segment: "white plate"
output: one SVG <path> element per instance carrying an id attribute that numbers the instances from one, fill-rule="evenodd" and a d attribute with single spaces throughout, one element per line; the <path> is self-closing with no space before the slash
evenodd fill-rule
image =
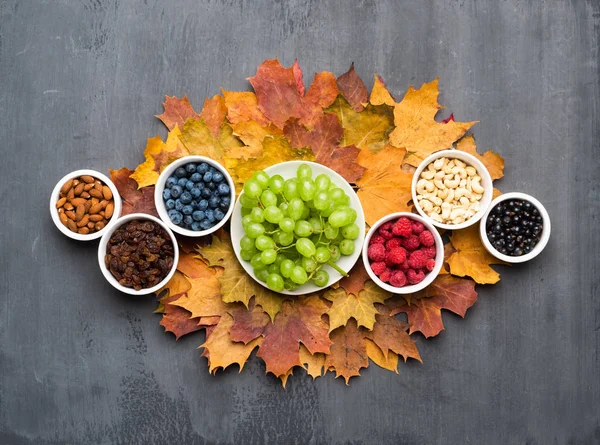
<path id="1" fill-rule="evenodd" d="M 333 183 L 342 189 L 350 198 L 350 206 L 357 211 L 357 218 L 355 222 L 361 230 L 359 236 L 354 240 L 355 246 L 354 254 L 347 256 L 341 256 L 336 264 L 346 272 L 350 271 L 360 257 L 365 235 L 365 218 L 361 204 L 356 194 L 348 182 L 336 172 L 320 164 L 304 161 L 290 161 L 274 165 L 263 170 L 270 176 L 278 174 L 285 179 L 295 178 L 298 167 L 303 164 L 308 164 L 312 168 L 313 178 L 323 173 L 328 175 Z M 240 257 L 240 240 L 245 235 L 242 225 L 241 204 L 237 198 L 231 219 L 231 237 L 234 250 L 238 260 L 247 273 L 256 281 L 264 287 L 268 287 L 255 276 L 251 264 Z M 291 291 L 285 290 L 279 293 L 289 295 L 302 295 L 323 290 L 312 282 L 308 282 Z M 328 287 L 342 279 L 342 275 L 330 266 L 325 264 L 324 268 L 329 274 L 329 279 Z"/>

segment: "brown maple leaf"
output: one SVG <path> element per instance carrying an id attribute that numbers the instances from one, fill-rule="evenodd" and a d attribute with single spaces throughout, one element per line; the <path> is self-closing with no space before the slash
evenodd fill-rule
<path id="1" fill-rule="evenodd" d="M 242 342 L 246 344 L 262 335 L 267 325 L 271 323 L 271 321 L 269 317 L 260 306 L 255 304 L 255 299 L 252 298 L 247 308 L 239 306 L 232 310 L 230 312 L 234 319 L 234 323 L 230 330 L 231 340 L 238 342 Z"/>
<path id="2" fill-rule="evenodd" d="M 364 83 L 355 71 L 354 67 L 354 63 L 352 63 L 349 71 L 341 75 L 337 80 L 337 85 L 341 93 L 356 112 L 360 112 L 364 109 L 364 105 L 368 100 L 368 92 Z"/>
<path id="3" fill-rule="evenodd" d="M 398 320 L 395 316 L 391 315 L 390 309 L 383 305 L 379 304 L 375 323 L 372 331 L 366 333 L 366 336 L 374 342 L 381 350 L 386 359 L 390 351 L 403 357 L 406 362 L 410 358 L 416 359 L 422 363 L 422 361 L 415 342 L 410 337 L 408 332 L 409 325 Z"/>
<path id="4" fill-rule="evenodd" d="M 198 325 L 198 318 L 192 318 L 190 312 L 182 308 L 172 304 L 176 300 L 184 296 L 185 292 L 179 294 L 171 295 L 161 301 L 164 305 L 164 313 L 160 323 L 164 328 L 166 332 L 170 332 L 174 334 L 177 340 L 181 337 L 188 334 L 202 329 L 202 327 Z"/>
<path id="5" fill-rule="evenodd" d="M 346 326 L 340 327 L 333 331 L 330 336 L 332 342 L 330 350 L 325 359 L 325 365 L 326 369 L 335 371 L 337 378 L 342 376 L 345 380 L 347 386 L 351 377 L 360 375 L 360 369 L 368 367 L 369 363 L 368 358 L 365 339 L 365 332 L 364 328 L 358 328 L 355 320 L 350 320 Z"/>
<path id="6" fill-rule="evenodd" d="M 110 178 L 115 185 L 122 199 L 122 204 L 121 217 L 133 213 L 146 213 L 158 217 L 154 202 L 154 186 L 138 189 L 136 181 L 130 177 L 134 172 L 126 168 L 118 170 L 110 170 Z"/>
<path id="7" fill-rule="evenodd" d="M 166 96 L 166 100 L 163 104 L 164 108 L 164 112 L 160 115 L 156 115 L 165 125 L 169 130 L 173 130 L 177 125 L 181 128 L 187 119 L 195 119 L 199 118 L 199 114 L 194 110 L 186 95 L 180 99 L 174 96 Z"/>

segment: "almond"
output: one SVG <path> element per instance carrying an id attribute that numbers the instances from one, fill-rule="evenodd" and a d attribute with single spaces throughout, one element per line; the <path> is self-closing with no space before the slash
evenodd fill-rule
<path id="1" fill-rule="evenodd" d="M 67 200 L 69 200 L 69 201 L 75 197 L 74 193 L 74 189 L 72 188 L 68 191 L 67 196 Z"/>
<path id="2" fill-rule="evenodd" d="M 66 202 L 66 197 L 63 197 L 59 199 L 56 204 L 56 208 L 61 208 Z"/>
<path id="3" fill-rule="evenodd" d="M 70 201 L 70 202 L 72 205 L 76 207 L 80 205 L 84 205 L 87 200 L 83 198 L 75 198 Z"/>
<path id="4" fill-rule="evenodd" d="M 84 191 L 88 191 L 93 188 L 94 188 L 94 184 L 86 184 L 84 187 Z"/>
<path id="5" fill-rule="evenodd" d="M 84 187 L 85 184 L 84 183 L 80 183 L 74 188 L 74 192 L 75 196 L 78 196 L 82 194 Z"/>
<path id="6" fill-rule="evenodd" d="M 112 192 L 108 186 L 103 186 L 102 190 L 103 196 L 106 200 L 109 200 L 113 198 L 113 196 Z"/>
<path id="7" fill-rule="evenodd" d="M 76 219 L 76 215 L 74 211 L 66 211 L 65 213 L 69 219 L 74 221 Z"/>
<path id="8" fill-rule="evenodd" d="M 98 203 L 94 205 L 89 209 L 89 214 L 96 214 L 99 212 L 103 209 L 102 203 Z"/>
<path id="9" fill-rule="evenodd" d="M 105 223 L 101 221 L 102 222 L 97 222 L 95 225 L 95 229 L 98 231 L 102 230 L 105 226 Z"/>
<path id="10" fill-rule="evenodd" d="M 94 183 L 95 179 L 92 176 L 86 175 L 82 176 L 79 178 L 84 182 L 89 184 L 90 183 Z"/>
<path id="11" fill-rule="evenodd" d="M 91 196 L 99 199 L 103 198 L 103 195 L 101 191 L 99 191 L 95 188 L 94 188 L 90 190 L 89 193 Z"/>
<path id="12" fill-rule="evenodd" d="M 89 221 L 91 222 L 88 222 L 87 226 L 90 230 L 94 229 L 96 223 Z"/>
<path id="13" fill-rule="evenodd" d="M 86 199 L 90 198 L 90 196 L 89 192 L 84 192 L 81 194 L 81 198 L 82 197 Z"/>
<path id="14" fill-rule="evenodd" d="M 76 231 L 80 234 L 88 234 L 90 233 L 90 229 L 87 227 L 83 227 L 81 228 L 80 228 Z"/>
<path id="15" fill-rule="evenodd" d="M 88 200 L 87 199 L 84 205 L 85 211 L 87 213 L 89 213 L 89 210 L 93 204 L 92 201 Z"/>
<path id="16" fill-rule="evenodd" d="M 103 200 L 99 203 L 102 205 L 102 209 L 105 209 L 108 204 L 108 201 L 104 200 Z"/>
<path id="17" fill-rule="evenodd" d="M 60 220 L 63 225 L 67 226 L 67 224 L 69 220 L 66 214 L 64 213 L 60 213 L 59 216 Z"/>
<path id="18" fill-rule="evenodd" d="M 67 202 L 63 207 L 66 211 L 73 210 L 74 208 L 74 206 L 69 202 Z"/>
<path id="19" fill-rule="evenodd" d="M 67 225 L 70 230 L 74 232 L 77 232 L 78 229 L 76 224 L 73 220 L 69 219 L 67 222 Z"/>
<path id="20" fill-rule="evenodd" d="M 114 202 L 111 202 L 107 204 L 105 210 L 105 217 L 108 221 L 112 216 L 114 211 Z"/>
<path id="21" fill-rule="evenodd" d="M 98 214 L 94 214 L 89 216 L 89 220 L 93 222 L 98 222 L 103 220 L 104 218 L 102 215 Z"/>
<path id="22" fill-rule="evenodd" d="M 60 190 L 61 195 L 62 194 L 66 194 L 72 187 L 73 183 L 73 179 L 71 179 L 64 183 Z"/>
<path id="23" fill-rule="evenodd" d="M 81 228 L 82 227 L 86 226 L 89 222 L 89 215 L 85 214 L 87 215 L 83 215 L 83 216 L 79 222 L 77 222 L 77 226 Z"/>
<path id="24" fill-rule="evenodd" d="M 103 186 L 101 182 L 100 181 L 96 181 L 94 185 L 94 188 L 100 192 L 102 192 Z"/>

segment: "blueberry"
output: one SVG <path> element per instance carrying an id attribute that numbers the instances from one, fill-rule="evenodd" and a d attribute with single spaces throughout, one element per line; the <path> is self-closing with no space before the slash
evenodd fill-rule
<path id="1" fill-rule="evenodd" d="M 175 198 L 179 198 L 182 192 L 182 188 L 178 185 L 176 185 L 171 188 L 171 197 Z"/>
<path id="2" fill-rule="evenodd" d="M 202 229 L 199 221 L 194 221 L 191 226 L 191 229 L 195 231 L 201 231 Z"/>
<path id="3" fill-rule="evenodd" d="M 215 209 L 219 204 L 219 200 L 217 197 L 213 196 L 208 200 L 208 204 L 210 208 Z"/>
<path id="4" fill-rule="evenodd" d="M 217 188 L 217 184 L 211 181 L 212 182 L 207 183 L 206 186 L 208 188 L 212 191 L 216 190 Z"/>
<path id="5" fill-rule="evenodd" d="M 186 176 L 186 170 L 182 167 L 180 167 L 175 170 L 175 176 L 179 178 L 182 178 Z"/>
<path id="6" fill-rule="evenodd" d="M 206 188 L 204 188 L 201 192 L 201 196 L 204 198 L 209 198 L 212 194 L 210 189 Z"/>
<path id="7" fill-rule="evenodd" d="M 199 203 L 199 210 L 206 210 L 208 207 L 208 201 L 204 199 L 202 199 Z"/>
<path id="8" fill-rule="evenodd" d="M 223 212 L 220 209 L 216 209 L 214 212 L 214 216 L 217 221 L 221 221 L 224 217 L 225 216 Z"/>
<path id="9" fill-rule="evenodd" d="M 209 171 L 205 173 L 203 177 L 203 181 L 206 183 L 208 183 L 212 181 L 212 176 L 213 176 L 212 172 Z"/>
<path id="10" fill-rule="evenodd" d="M 219 184 L 217 189 L 220 195 L 228 195 L 230 192 L 230 186 L 224 183 L 220 183 L 222 184 Z"/>
<path id="11" fill-rule="evenodd" d="M 192 196 L 190 192 L 188 191 L 186 191 L 182 193 L 180 199 L 183 204 L 187 204 L 191 203 L 192 199 Z"/>
<path id="12" fill-rule="evenodd" d="M 185 188 L 186 184 L 187 184 L 188 180 L 187 178 L 180 178 L 178 181 L 178 185 L 183 188 Z"/>
<path id="13" fill-rule="evenodd" d="M 207 219 L 205 219 L 200 222 L 200 226 L 202 230 L 206 230 L 212 227 L 212 223 Z"/>
<path id="14" fill-rule="evenodd" d="M 193 219 L 196 221 L 200 221 L 204 219 L 205 217 L 205 215 L 203 211 L 194 211 L 192 214 Z"/>
<path id="15" fill-rule="evenodd" d="M 201 195 L 201 190 L 197 187 L 193 187 L 190 191 L 192 198 L 199 198 Z"/>
<path id="16" fill-rule="evenodd" d="M 195 173 L 197 167 L 195 163 L 187 163 L 185 167 L 186 172 L 191 173 Z"/>
<path id="17" fill-rule="evenodd" d="M 189 205 L 187 205 L 183 207 L 182 212 L 185 215 L 191 215 L 193 213 L 194 209 Z"/>
<path id="18" fill-rule="evenodd" d="M 189 191 L 191 191 L 195 186 L 195 184 L 190 180 L 189 179 L 185 186 L 185 188 Z"/>
<path id="19" fill-rule="evenodd" d="M 206 219 L 211 223 L 213 223 L 215 220 L 214 211 L 210 209 L 206 211 L 205 214 Z"/>
<path id="20" fill-rule="evenodd" d="M 170 176 L 167 180 L 165 184 L 165 187 L 170 188 L 175 185 L 177 184 L 178 178 L 174 177 L 175 176 Z"/>
<path id="21" fill-rule="evenodd" d="M 183 202 L 181 202 L 181 199 L 176 199 L 175 202 L 175 210 L 178 210 L 176 211 L 181 212 L 182 209 L 183 211 Z"/>
<path id="22" fill-rule="evenodd" d="M 162 195 L 163 196 L 163 200 L 167 201 L 167 200 L 171 199 L 171 190 L 169 189 L 164 189 Z"/>
<path id="23" fill-rule="evenodd" d="M 183 218 L 183 222 L 186 226 L 190 226 L 194 221 L 192 217 L 189 215 L 185 215 Z"/>
<path id="24" fill-rule="evenodd" d="M 192 174 L 192 175 L 189 179 L 195 183 L 201 182 L 200 181 L 202 180 L 202 176 L 201 174 L 196 172 L 197 173 Z"/>
<path id="25" fill-rule="evenodd" d="M 175 210 L 169 210 L 168 213 L 168 215 L 170 219 L 173 224 L 178 225 L 182 222 L 183 216 L 181 213 Z"/>
<path id="26" fill-rule="evenodd" d="M 221 182 L 222 181 L 224 177 L 222 173 L 218 171 L 216 171 L 213 175 L 213 176 L 212 180 L 217 183 Z"/>
<path id="27" fill-rule="evenodd" d="M 197 172 L 203 175 L 205 173 L 209 170 L 208 164 L 204 163 L 204 162 L 197 166 Z"/>
<path id="28" fill-rule="evenodd" d="M 190 205 L 195 209 L 193 210 L 197 210 L 199 208 L 199 204 L 198 201 L 194 200 L 193 199 L 189 205 Z"/>
<path id="29" fill-rule="evenodd" d="M 230 196 L 226 196 L 221 198 L 221 203 L 220 207 L 223 209 L 225 208 L 225 209 L 229 207 L 231 201 Z"/>
<path id="30" fill-rule="evenodd" d="M 169 199 L 165 202 L 165 206 L 167 210 L 171 210 L 175 208 L 175 201 L 173 199 Z"/>
<path id="31" fill-rule="evenodd" d="M 196 182 L 196 186 L 199 190 L 203 190 L 205 188 L 205 184 L 202 182 L 198 182 L 197 184 Z"/>

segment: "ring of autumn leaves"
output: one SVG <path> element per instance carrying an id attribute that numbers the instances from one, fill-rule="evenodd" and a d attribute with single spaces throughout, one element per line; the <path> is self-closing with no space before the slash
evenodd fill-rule
<path id="1" fill-rule="evenodd" d="M 233 176 L 238 191 L 255 170 L 289 160 L 313 160 L 333 169 L 354 185 L 369 225 L 390 212 L 411 211 L 411 182 L 414 169 L 428 154 L 451 147 L 474 154 L 485 164 L 494 180 L 503 176 L 504 159 L 492 151 L 478 155 L 473 135 L 464 135 L 475 122 L 455 122 L 452 115 L 441 123 L 434 119 L 439 110 L 437 79 L 415 90 L 411 85 L 401 101 L 396 102 L 378 74 L 370 93 L 353 68 L 338 78 L 326 71 L 316 74 L 310 87 L 306 90 L 297 60 L 291 68 L 283 68 L 277 59 L 264 61 L 249 80 L 255 92 L 231 92 L 223 89 L 221 94 L 205 100 L 201 113 L 195 111 L 187 98 L 166 97 L 163 114 L 157 116 L 170 130 L 165 142 L 159 136 L 149 139 L 144 154 L 146 160 L 133 171 L 124 168 L 110 173 L 123 199 L 123 213 L 144 212 L 156 215 L 153 198 L 154 186 L 161 171 L 173 160 L 186 155 L 203 155 L 219 161 Z M 391 295 L 370 281 L 361 261 L 336 285 L 315 294 L 295 298 L 271 292 L 248 276 L 237 261 L 227 230 L 220 230 L 211 239 L 181 240 L 182 252 L 175 275 L 161 291 L 157 312 L 162 314 L 161 324 L 177 338 L 205 328 L 207 340 L 201 345 L 211 373 L 237 363 L 241 370 L 253 351 L 265 362 L 266 372 L 276 375 L 284 385 L 294 369 L 302 366 L 313 379 L 330 370 L 347 381 L 372 362 L 397 374 L 399 357 L 421 361 L 412 333 L 421 332 L 427 339 L 443 331 L 442 308 L 463 316 L 477 298 L 475 284 L 494 284 L 500 276 L 489 266 L 500 262 L 484 250 L 476 226 L 452 232 L 445 247 L 445 268 L 430 286 L 414 295 Z M 408 324 L 395 317 L 406 312 Z"/>

